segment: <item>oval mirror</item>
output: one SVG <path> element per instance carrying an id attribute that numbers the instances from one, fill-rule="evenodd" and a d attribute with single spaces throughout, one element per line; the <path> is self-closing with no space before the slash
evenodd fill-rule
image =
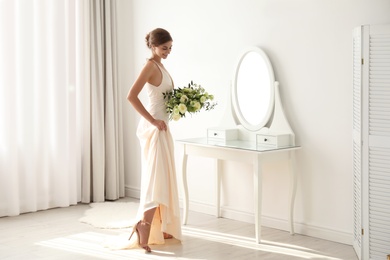
<path id="1" fill-rule="evenodd" d="M 259 47 L 253 47 L 248 49 L 242 54 L 237 66 L 232 91 L 232 97 L 234 112 L 240 124 L 248 130 L 253 131 L 259 130 L 267 124 L 272 113 L 274 105 L 274 84 L 275 80 L 272 66 L 266 54 Z"/>

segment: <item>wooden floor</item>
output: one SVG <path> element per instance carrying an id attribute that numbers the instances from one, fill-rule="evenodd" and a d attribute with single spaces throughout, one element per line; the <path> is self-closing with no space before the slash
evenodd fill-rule
<path id="1" fill-rule="evenodd" d="M 263 227 L 262 232 L 263 244 L 256 244 L 254 237 L 254 225 L 236 221 L 193 212 L 189 212 L 188 225 L 183 226 L 183 239 L 181 244 L 169 239 L 165 245 L 152 246 L 153 253 L 147 255 L 142 249 L 120 250 L 109 250 L 103 246 L 104 241 L 120 236 L 126 236 L 130 233 L 129 229 L 110 230 L 96 228 L 78 221 L 90 206 L 84 204 L 80 205 L 25 214 L 19 216 L 0 218 L 0 259 L 26 259 L 30 260 L 37 259 L 126 259 L 189 259 L 193 260 L 214 259 L 221 259 L 225 260 L 234 259 L 240 260 L 245 259 L 309 259 L 356 260 L 357 258 L 351 246 L 300 235 L 291 235 L 287 232 Z M 135 201 L 128 198 L 124 200 Z"/>

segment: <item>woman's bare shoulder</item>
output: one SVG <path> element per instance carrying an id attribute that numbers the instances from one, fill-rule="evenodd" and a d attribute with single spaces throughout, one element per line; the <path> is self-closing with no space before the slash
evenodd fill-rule
<path id="1" fill-rule="evenodd" d="M 153 72 L 157 69 L 158 69 L 157 66 L 152 60 L 148 59 L 144 65 L 143 70 L 143 71 L 150 72 L 148 73 Z"/>
<path id="2" fill-rule="evenodd" d="M 141 71 L 141 74 L 149 74 L 147 75 L 153 74 L 156 68 L 155 69 L 156 65 L 152 62 L 154 61 L 147 60 L 143 67 Z"/>

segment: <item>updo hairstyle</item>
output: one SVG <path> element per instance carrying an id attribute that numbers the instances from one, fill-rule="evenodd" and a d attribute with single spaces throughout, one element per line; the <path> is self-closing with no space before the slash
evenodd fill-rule
<path id="1" fill-rule="evenodd" d="M 160 28 L 156 28 L 147 34 L 145 38 L 147 47 L 150 49 L 151 49 L 153 45 L 156 46 L 158 46 L 167 42 L 172 41 L 172 38 L 169 32 L 164 29 Z"/>

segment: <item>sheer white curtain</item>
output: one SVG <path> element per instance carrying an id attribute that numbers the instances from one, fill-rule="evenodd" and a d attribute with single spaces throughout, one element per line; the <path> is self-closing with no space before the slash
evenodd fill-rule
<path id="1" fill-rule="evenodd" d="M 92 60 L 91 45 L 97 40 L 89 37 L 92 13 L 90 7 L 92 3 L 106 1 L 46 0 L 0 0 L 0 216 L 11 216 L 44 209 L 69 206 L 78 202 L 103 201 L 109 193 L 108 199 L 116 199 L 124 195 L 122 140 L 120 105 L 117 101 L 120 92 L 112 97 L 110 93 L 118 89 L 113 79 L 105 76 L 101 88 L 94 83 L 93 67 L 102 66 L 107 71 L 107 64 Z M 97 92 L 101 93 L 103 97 L 95 98 Z M 97 131 L 99 138 L 93 139 Z M 107 88 L 107 82 L 114 82 Z M 100 164 L 95 163 L 99 159 Z"/>
<path id="2" fill-rule="evenodd" d="M 74 49 L 75 39 L 71 26 L 73 18 L 71 1 L 40 1 L 19 0 L 15 1 L 1 1 L 0 44 L 0 151 L 0 216 L 11 216 L 21 213 L 56 207 L 62 207 L 78 203 L 77 188 L 77 156 L 81 156 L 77 149 L 77 139 L 75 77 Z"/>

